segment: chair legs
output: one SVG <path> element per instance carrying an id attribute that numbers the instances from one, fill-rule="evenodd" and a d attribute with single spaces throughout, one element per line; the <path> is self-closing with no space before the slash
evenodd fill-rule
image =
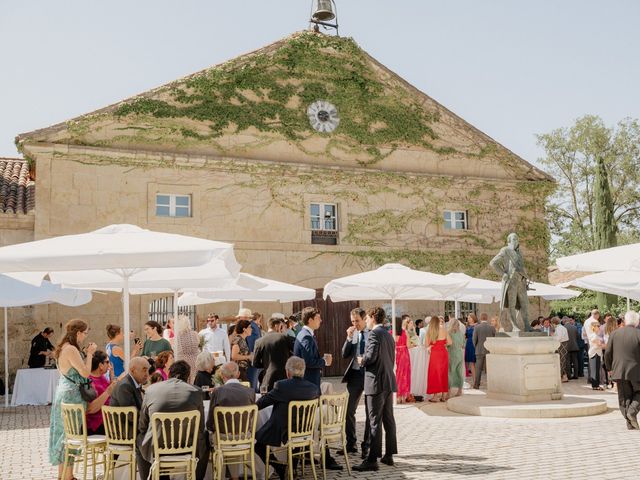
<path id="1" fill-rule="evenodd" d="M 346 446 L 347 445 L 346 440 L 346 436 L 344 432 L 343 431 L 342 438 L 342 447 L 344 455 L 345 462 L 349 476 L 351 476 L 351 470 L 350 463 Z"/>
<path id="2" fill-rule="evenodd" d="M 311 462 L 310 461 L 314 480 L 317 480 L 316 470 L 315 467 L 315 463 L 313 460 L 314 456 L 313 447 L 313 443 L 311 443 L 309 447 L 310 456 Z"/>
<path id="3" fill-rule="evenodd" d="M 322 444 L 320 445 L 321 453 L 321 464 L 323 476 L 323 480 L 326 480 L 326 455 L 327 445 Z"/>

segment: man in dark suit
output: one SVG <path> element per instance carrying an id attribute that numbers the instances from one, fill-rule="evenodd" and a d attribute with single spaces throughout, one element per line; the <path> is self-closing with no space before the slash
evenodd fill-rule
<path id="1" fill-rule="evenodd" d="M 141 409 L 143 401 L 143 391 L 142 386 L 147 383 L 149 376 L 149 363 L 144 357 L 133 357 L 129 363 L 129 372 L 121 381 L 116 384 L 110 397 L 110 406 L 119 407 L 125 407 L 134 406 L 138 411 Z"/>
<path id="2" fill-rule="evenodd" d="M 358 355 L 363 357 L 368 333 L 366 329 L 364 317 L 365 313 L 363 309 L 359 308 L 354 308 L 350 314 L 352 326 L 347 329 L 347 336 L 342 349 L 342 357 L 345 359 L 350 359 L 349 364 L 342 378 L 342 383 L 346 383 L 349 396 L 346 418 L 346 431 L 347 443 L 346 448 L 349 453 L 357 453 L 356 442 L 357 444 L 355 413 L 364 389 L 364 374 L 365 368 L 359 365 L 357 359 Z M 361 445 L 362 451 L 362 458 L 366 459 L 368 455 L 370 430 L 368 415 L 365 422 L 365 431 L 363 441 Z"/>
<path id="3" fill-rule="evenodd" d="M 486 355 L 488 352 L 484 345 L 487 338 L 491 337 L 495 337 L 496 333 L 495 328 L 488 323 L 488 315 L 485 313 L 481 313 L 480 318 L 480 323 L 475 326 L 472 339 L 475 349 L 476 361 L 475 372 L 474 389 L 479 389 L 481 380 L 482 372 L 484 368 Z"/>
<path id="4" fill-rule="evenodd" d="M 272 317 L 269 321 L 269 329 L 266 335 L 261 338 L 255 343 L 254 354 L 252 365 L 259 369 L 264 369 L 262 378 L 260 384 L 268 386 L 267 390 L 271 390 L 276 382 L 280 380 L 286 379 L 285 364 L 290 355 L 290 345 L 286 335 L 278 332 L 282 323 L 281 319 Z"/>
<path id="5" fill-rule="evenodd" d="M 266 446 L 280 446 L 288 441 L 288 409 L 290 401 L 296 401 L 317 399 L 320 395 L 320 387 L 304 379 L 305 369 L 304 360 L 293 355 L 287 361 L 285 367 L 287 379 L 276 382 L 273 389 L 256 401 L 259 410 L 273 405 L 272 414 L 262 427 L 256 433 L 256 442 L 255 451 L 265 462 L 266 458 Z M 285 474 L 285 466 L 280 464 L 272 464 L 282 480 Z"/>
<path id="6" fill-rule="evenodd" d="M 296 338 L 294 346 L 294 355 L 303 359 L 305 363 L 305 368 L 304 379 L 320 387 L 322 368 L 331 365 L 331 355 L 321 356 L 319 352 L 316 339 L 314 333 L 320 326 L 322 322 L 320 311 L 312 307 L 305 307 L 302 312 L 302 318 L 303 326 Z"/>
<path id="7" fill-rule="evenodd" d="M 220 367 L 220 374 L 225 384 L 217 387 L 212 391 L 210 406 L 206 426 L 209 431 L 214 432 L 215 428 L 213 413 L 216 406 L 230 407 L 251 405 L 255 403 L 255 397 L 256 395 L 254 390 L 241 384 L 238 379 L 240 374 L 238 365 L 234 362 L 227 362 Z"/>
<path id="8" fill-rule="evenodd" d="M 49 339 L 52 337 L 54 331 L 51 327 L 47 327 L 32 339 L 31 344 L 30 355 L 28 361 L 29 368 L 40 368 L 44 367 L 54 348 Z"/>
<path id="9" fill-rule="evenodd" d="M 568 365 L 569 363 L 568 373 L 570 377 L 569 379 L 577 379 L 579 374 L 578 362 L 579 344 L 579 337 L 578 330 L 573 319 L 567 317 L 563 317 L 563 323 L 567 331 L 569 339 L 567 344 L 568 358 Z"/>
<path id="10" fill-rule="evenodd" d="M 625 326 L 612 332 L 609 337 L 604 357 L 605 367 L 611 374 L 611 378 L 616 381 L 617 386 L 620 411 L 627 422 L 627 429 L 640 429 L 637 417 L 640 410 L 640 332 L 637 328 L 639 323 L 639 314 L 634 311 L 627 311 L 624 320 Z"/>
<path id="11" fill-rule="evenodd" d="M 382 462 L 390 466 L 394 464 L 392 455 L 397 453 L 396 425 L 393 413 L 393 392 L 397 391 L 396 377 L 394 372 L 395 356 L 395 343 L 392 336 L 384 329 L 385 312 L 381 307 L 374 307 L 367 312 L 366 322 L 369 333 L 361 366 L 365 367 L 364 389 L 366 406 L 369 415 L 371 442 L 368 458 L 359 465 L 354 466 L 355 471 L 373 471 L 378 470 L 377 458 L 382 457 Z M 382 430 L 383 426 L 385 431 L 385 442 L 386 448 L 385 455 L 382 456 Z"/>
<path id="12" fill-rule="evenodd" d="M 186 361 L 177 361 L 170 368 L 168 380 L 151 385 L 145 393 L 142 408 L 140 413 L 137 444 L 140 455 L 145 461 L 139 465 L 139 473 L 143 479 L 147 479 L 153 456 L 153 443 L 151 423 L 151 416 L 157 412 L 168 413 L 185 412 L 195 410 L 200 411 L 200 421 L 198 429 L 197 448 L 196 456 L 199 460 L 196 469 L 196 478 L 200 480 L 204 478 L 209 457 L 209 451 L 205 436 L 203 398 L 201 389 L 189 384 L 190 366 Z"/>

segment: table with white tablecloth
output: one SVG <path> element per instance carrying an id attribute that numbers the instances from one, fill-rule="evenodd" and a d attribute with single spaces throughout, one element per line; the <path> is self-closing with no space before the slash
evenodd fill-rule
<path id="1" fill-rule="evenodd" d="M 26 405 L 44 405 L 51 404 L 54 398 L 60 376 L 58 369 L 33 368 L 17 370 L 13 390 L 11 401 L 11 406 Z"/>

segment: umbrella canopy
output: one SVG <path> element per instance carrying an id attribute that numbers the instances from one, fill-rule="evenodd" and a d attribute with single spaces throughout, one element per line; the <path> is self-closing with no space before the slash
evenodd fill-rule
<path id="1" fill-rule="evenodd" d="M 640 272 L 632 272 L 606 271 L 578 278 L 566 283 L 567 284 L 591 290 L 625 297 L 640 301 Z"/>
<path id="2" fill-rule="evenodd" d="M 129 331 L 129 284 L 132 278 L 151 268 L 194 267 L 216 260 L 221 261 L 230 277 L 235 277 L 241 268 L 235 259 L 232 244 L 219 242 L 181 235 L 150 231 L 133 225 L 112 225 L 95 231 L 83 234 L 69 235 L 4 247 L 0 248 L 0 272 L 35 272 L 16 276 L 37 283 L 38 274 L 40 279 L 46 274 L 55 279 L 56 272 L 64 272 L 84 270 L 103 270 L 111 273 L 120 278 L 123 300 L 124 331 Z M 130 349 L 129 342 L 125 342 L 125 368 L 128 368 Z M 85 277 L 85 285 L 89 285 L 89 278 Z"/>
<path id="3" fill-rule="evenodd" d="M 203 290 L 196 292 L 186 292 L 178 299 L 178 305 L 183 306 L 205 304 L 226 301 L 251 301 L 255 302 L 274 301 L 285 302 L 309 300 L 315 298 L 315 290 L 278 281 L 264 278 L 245 273 L 240 273 L 237 280 L 221 288 Z M 255 288 L 247 287 L 248 282 L 253 282 L 259 286 Z"/>
<path id="4" fill-rule="evenodd" d="M 7 394 L 5 396 L 5 407 L 8 407 L 9 370 L 8 365 L 8 307 L 16 307 L 39 304 L 53 303 L 57 303 L 69 306 L 77 306 L 85 304 L 91 301 L 92 296 L 91 291 L 66 289 L 62 288 L 58 285 L 53 285 L 49 282 L 42 282 L 42 285 L 38 287 L 25 283 L 4 275 L 0 275 L 0 307 L 4 307 L 4 359 L 5 381 Z"/>
<path id="5" fill-rule="evenodd" d="M 591 272 L 614 271 L 640 271 L 640 243 L 635 243 L 616 247 L 598 250 L 586 253 L 563 257 L 556 260 L 557 265 L 561 271 L 582 271 Z"/>
<path id="6" fill-rule="evenodd" d="M 381 300 L 390 299 L 392 304 L 392 330 L 395 335 L 395 300 L 416 300 L 427 299 L 445 295 L 450 295 L 458 291 L 468 283 L 468 277 L 455 274 L 441 275 L 412 269 L 400 264 L 386 264 L 377 269 L 332 280 L 324 286 L 324 298 L 330 297 L 335 302 L 353 300 Z"/>

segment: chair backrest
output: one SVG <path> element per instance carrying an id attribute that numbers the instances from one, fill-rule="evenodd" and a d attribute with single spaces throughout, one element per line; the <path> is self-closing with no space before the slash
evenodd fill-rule
<path id="1" fill-rule="evenodd" d="M 241 381 L 240 384 L 246 387 L 250 388 L 251 386 L 250 382 L 246 381 Z"/>
<path id="2" fill-rule="evenodd" d="M 232 445 L 245 444 L 252 445 L 255 439 L 258 411 L 257 405 L 253 405 L 234 407 L 225 407 L 219 406 L 214 408 L 214 422 L 217 448 L 224 448 L 225 445 Z"/>
<path id="3" fill-rule="evenodd" d="M 154 413 L 151 418 L 154 452 L 156 459 L 161 455 L 183 454 L 190 453 L 195 456 L 200 423 L 200 412 L 196 410 L 191 411 L 170 413 Z"/>
<path id="4" fill-rule="evenodd" d="M 317 414 L 318 399 L 303 401 L 290 401 L 288 411 L 288 438 L 290 443 L 304 442 L 312 439 L 315 426 L 316 412 Z"/>
<path id="5" fill-rule="evenodd" d="M 103 422 L 105 430 L 107 444 L 126 445 L 135 446 L 137 429 L 137 420 L 138 412 L 135 407 L 121 407 L 103 406 L 102 409 Z"/>
<path id="6" fill-rule="evenodd" d="M 346 415 L 348 400 L 348 392 L 344 392 L 340 394 L 321 395 L 320 400 L 320 429 L 321 435 L 326 433 L 331 434 L 340 433 L 345 426 L 346 420 Z"/>
<path id="7" fill-rule="evenodd" d="M 81 404 L 76 404 L 62 403 L 61 408 L 63 424 L 63 428 L 66 440 L 79 440 L 86 443 L 87 433 L 86 418 L 84 406 Z"/>

